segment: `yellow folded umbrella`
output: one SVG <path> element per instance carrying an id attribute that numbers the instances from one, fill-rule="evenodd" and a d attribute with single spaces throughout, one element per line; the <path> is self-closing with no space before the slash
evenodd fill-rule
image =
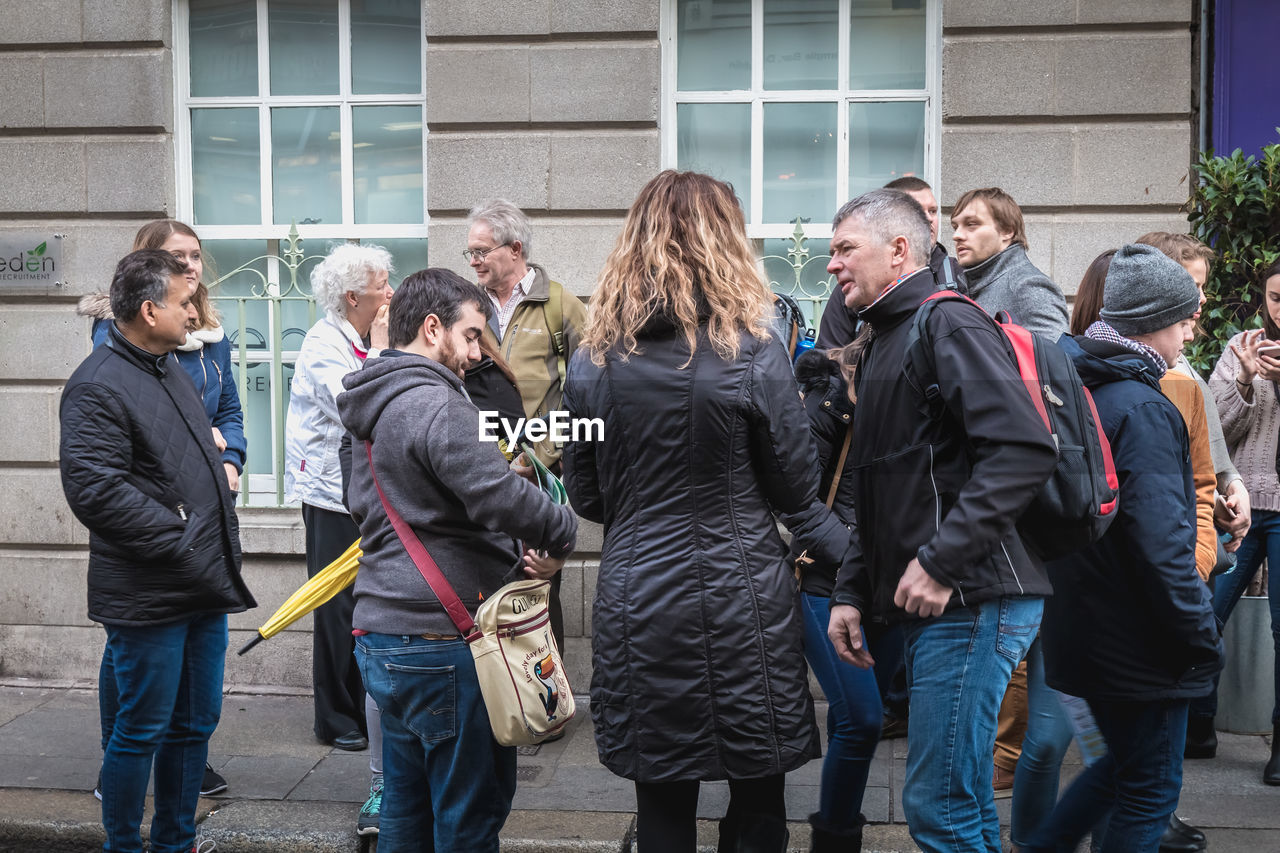
<path id="1" fill-rule="evenodd" d="M 354 582 L 362 553 L 358 538 L 343 554 L 309 580 L 288 598 L 284 604 L 257 631 L 257 635 L 245 644 L 237 653 L 241 656 L 262 641 L 272 637 L 303 616 L 327 602 L 336 594 Z"/>

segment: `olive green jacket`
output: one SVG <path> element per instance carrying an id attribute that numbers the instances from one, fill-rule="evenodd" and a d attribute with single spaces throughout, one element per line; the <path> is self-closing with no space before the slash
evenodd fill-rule
<path id="1" fill-rule="evenodd" d="M 498 341 L 493 324 L 486 325 L 484 334 L 508 363 L 517 380 L 526 418 L 546 418 L 549 412 L 561 407 L 563 375 L 569 359 L 578 346 L 587 319 L 585 306 L 579 298 L 565 290 L 560 283 L 550 280 L 544 269 L 536 264 L 528 264 L 535 272 L 534 281 L 514 312 L 502 340 Z M 533 445 L 539 457 L 549 468 L 560 460 L 561 448 L 548 439 Z M 560 318 L 549 317 L 557 300 L 551 298 L 553 290 L 559 293 Z"/>

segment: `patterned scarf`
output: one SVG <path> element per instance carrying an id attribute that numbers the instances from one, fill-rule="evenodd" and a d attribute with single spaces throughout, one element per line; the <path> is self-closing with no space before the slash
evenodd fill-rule
<path id="1" fill-rule="evenodd" d="M 1124 337 L 1104 321 L 1098 320 L 1088 327 L 1084 335 L 1091 339 L 1108 342 L 1120 345 L 1134 352 L 1140 353 L 1153 361 L 1157 368 L 1157 378 L 1161 378 L 1168 369 L 1168 365 L 1160 354 L 1146 344 Z"/>

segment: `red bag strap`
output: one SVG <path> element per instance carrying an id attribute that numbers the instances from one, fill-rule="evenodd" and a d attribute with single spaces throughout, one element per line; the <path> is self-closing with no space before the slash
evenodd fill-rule
<path id="1" fill-rule="evenodd" d="M 378 480 L 373 462 L 371 441 L 365 441 L 366 452 L 373 481 L 387 516 L 402 543 L 415 565 L 454 623 L 468 644 L 483 636 L 462 602 L 416 534 L 389 503 Z"/>

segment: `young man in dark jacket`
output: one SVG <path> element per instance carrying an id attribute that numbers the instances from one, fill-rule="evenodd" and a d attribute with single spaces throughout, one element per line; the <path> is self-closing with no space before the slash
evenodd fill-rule
<path id="1" fill-rule="evenodd" d="M 1078 777 L 1034 836 L 1028 850 L 1073 850 L 1084 834 L 1109 812 L 1103 852 L 1155 853 L 1178 800 L 1189 700 L 1206 694 L 1220 665 L 1221 640 L 1207 588 L 1195 571 L 1195 502 L 1186 425 L 1176 407 L 1160 392 L 1159 379 L 1191 339 L 1200 298 L 1194 280 L 1180 265 L 1152 247 L 1135 244 L 1122 247 L 1114 257 L 1106 279 L 1101 317 L 1084 336 L 1066 341 L 1082 379 L 1093 394 L 1103 429 L 1109 438 L 1119 480 L 1118 516 L 1099 542 L 1048 566 L 1055 593 L 1046 605 L 1042 631 L 1047 683 L 1055 689 L 1087 699 L 1109 752 Z"/>
<path id="2" fill-rule="evenodd" d="M 64 493 L 74 514 L 90 531 L 88 586 L 89 618 L 105 625 L 119 707 L 104 756 L 101 779 L 106 852 L 140 853 L 144 801 L 154 760 L 156 812 L 150 835 L 151 849 L 160 853 L 192 850 L 195 837 L 195 813 L 211 735 L 220 717 L 224 657 L 228 642 L 227 615 L 256 606 L 240 575 L 238 528 L 225 472 L 204 408 L 190 378 L 170 355 L 184 341 L 197 313 L 190 303 L 185 264 L 162 250 L 141 250 L 124 257 L 118 265 L 109 292 L 115 318 L 104 345 L 94 350 L 71 376 L 62 395 L 60 464 Z"/>
<path id="3" fill-rule="evenodd" d="M 498 834 L 509 812 L 515 789 L 515 750 L 495 742 L 469 648 L 392 527 L 374 481 L 373 470 L 390 506 L 408 523 L 470 613 L 513 573 L 546 578 L 559 571 L 575 543 L 578 518 L 509 468 L 496 443 L 481 443 L 480 412 L 462 391 L 465 369 L 480 361 L 479 339 L 485 326 L 484 293 L 448 270 L 430 269 L 409 275 L 390 301 L 389 348 L 343 379 L 346 391 L 338 397 L 339 415 L 355 441 L 348 499 L 353 518 L 359 523 L 364 553 L 355 586 L 356 656 L 366 688 L 382 712 L 384 789 L 379 832 L 379 846 L 387 850 L 498 851 Z M 517 550 L 516 540 L 542 552 Z M 372 442 L 372 468 L 364 442 Z"/>
<path id="4" fill-rule="evenodd" d="M 918 204 L 901 192 L 881 189 L 848 202 L 835 216 L 830 265 L 847 302 L 873 330 L 859 363 L 852 448 L 860 558 L 842 569 L 833 594 L 829 635 L 841 656 L 858 666 L 872 663 L 858 636 L 863 618 L 904 621 L 911 710 L 904 807 L 912 837 L 925 851 L 1000 850 L 999 825 L 992 794 L 992 754 L 997 709 L 1012 670 L 1023 657 L 1039 625 L 1044 598 L 1051 590 L 1043 569 L 1027 552 L 1013 526 L 1056 464 L 1056 450 L 1020 378 L 1006 338 L 984 311 L 961 299 L 940 302 L 930 316 L 926 336 L 931 343 L 939 396 L 935 404 L 925 400 L 922 378 L 905 375 L 906 346 L 918 305 L 936 289 L 926 263 L 930 227 Z"/>

